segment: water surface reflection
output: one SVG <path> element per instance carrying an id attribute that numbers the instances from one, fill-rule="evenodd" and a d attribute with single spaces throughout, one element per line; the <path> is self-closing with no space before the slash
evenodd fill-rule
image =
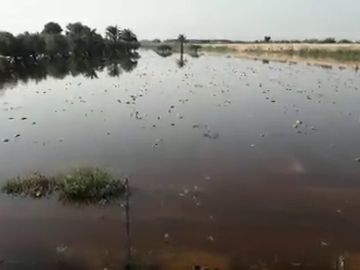
<path id="1" fill-rule="evenodd" d="M 213 269 L 335 269 L 340 256 L 344 256 L 347 269 L 358 269 L 360 257 L 359 228 L 360 193 L 359 165 L 355 160 L 360 154 L 359 118 L 360 114 L 359 97 L 360 75 L 350 70 L 325 69 L 309 66 L 247 60 L 210 54 L 199 58 L 186 57 L 187 63 L 180 69 L 176 66 L 177 54 L 162 59 L 155 52 L 143 52 L 134 70 L 115 78 L 105 65 L 98 65 L 95 69 L 97 79 L 90 80 L 89 72 L 79 73 L 72 66 L 47 68 L 46 75 L 22 75 L 21 83 L 3 89 L 0 101 L 0 138 L 10 140 L 0 144 L 0 180 L 38 170 L 51 176 L 75 167 L 97 166 L 109 169 L 117 177 L 129 176 L 132 191 L 130 201 L 131 259 L 148 269 L 193 269 L 196 265 Z M 5 269 L 48 269 L 50 264 L 54 269 L 72 269 L 116 269 L 127 264 L 127 239 L 125 202 L 105 208 L 99 206 L 79 207 L 62 205 L 53 200 L 37 201 L 12 198 L 0 195 L 0 258 Z M 67 247 L 65 252 L 58 252 L 58 247 Z M 123 71 L 126 65 L 118 63 Z M 64 75 L 47 76 L 52 73 Z"/>

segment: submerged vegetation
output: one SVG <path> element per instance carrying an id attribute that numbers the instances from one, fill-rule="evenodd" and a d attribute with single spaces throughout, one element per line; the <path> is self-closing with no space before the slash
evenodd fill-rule
<path id="1" fill-rule="evenodd" d="M 65 58 L 70 56 L 85 57 L 108 57 L 128 55 L 133 55 L 140 45 L 135 34 L 131 31 L 127 29 L 121 29 L 117 26 L 109 26 L 106 30 L 106 37 L 104 38 L 93 29 L 79 22 L 67 24 L 65 33 L 61 26 L 54 22 L 49 22 L 44 27 L 41 33 L 32 33 L 26 32 L 15 36 L 8 32 L 0 32 L 0 55 L 11 61 L 21 61 L 28 58 L 35 60 L 42 58 Z"/>
<path id="2" fill-rule="evenodd" d="M 2 188 L 2 192 L 10 195 L 37 198 L 46 197 L 55 193 L 59 193 L 59 200 L 82 203 L 107 203 L 120 197 L 125 192 L 125 185 L 122 181 L 114 179 L 107 171 L 96 168 L 82 168 L 73 171 L 73 172 L 65 176 L 59 176 L 55 178 L 49 178 L 41 174 L 37 173 L 24 177 L 19 177 L 15 179 L 8 180 Z"/>
<path id="3" fill-rule="evenodd" d="M 2 186 L 2 191 L 7 194 L 26 196 L 37 198 L 45 197 L 53 193 L 58 187 L 58 183 L 53 179 L 48 178 L 38 173 L 33 174 L 25 177 L 20 177 L 7 181 L 3 187 Z"/>
<path id="4" fill-rule="evenodd" d="M 110 200 L 115 199 L 122 195 L 124 191 L 124 184 L 120 181 L 116 180 L 106 171 L 95 168 L 96 169 L 86 168 L 76 170 L 71 174 L 67 175 L 60 184 L 61 196 L 70 201 L 77 201 L 94 202 L 104 200 Z"/>

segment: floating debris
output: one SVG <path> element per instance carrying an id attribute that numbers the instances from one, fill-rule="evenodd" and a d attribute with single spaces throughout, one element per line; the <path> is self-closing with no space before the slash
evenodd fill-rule
<path id="1" fill-rule="evenodd" d="M 169 243 L 170 239 L 170 237 L 169 233 L 165 233 L 164 236 L 164 241 L 165 243 Z"/>
<path id="2" fill-rule="evenodd" d="M 68 247 L 64 245 L 61 245 L 56 247 L 56 251 L 58 254 L 62 254 L 66 252 L 68 249 Z"/>
<path id="3" fill-rule="evenodd" d="M 207 239 L 212 242 L 216 241 L 215 240 L 213 236 L 208 236 L 208 238 Z"/>
<path id="4" fill-rule="evenodd" d="M 157 139 L 153 145 L 152 144 L 152 148 L 155 148 L 159 146 L 161 142 L 162 144 L 163 140 L 164 139 L 159 138 L 161 139 Z"/>
<path id="5" fill-rule="evenodd" d="M 321 241 L 320 243 L 321 247 L 328 247 L 329 245 L 330 244 L 324 241 Z"/>
<path id="6" fill-rule="evenodd" d="M 206 137 L 212 139 L 218 139 L 220 137 L 219 133 L 213 132 L 209 130 L 208 130 L 203 134 L 205 138 Z"/>
<path id="7" fill-rule="evenodd" d="M 336 264 L 336 270 L 344 270 L 345 268 L 345 257 L 341 255 L 338 257 L 338 259 Z"/>
<path id="8" fill-rule="evenodd" d="M 293 128 L 295 128 L 295 129 L 299 127 L 303 124 L 303 121 L 299 120 L 296 120 L 294 124 L 293 123 Z"/>
<path id="9" fill-rule="evenodd" d="M 3 139 L 2 141 L 3 143 L 7 143 L 11 140 L 7 139 Z"/>

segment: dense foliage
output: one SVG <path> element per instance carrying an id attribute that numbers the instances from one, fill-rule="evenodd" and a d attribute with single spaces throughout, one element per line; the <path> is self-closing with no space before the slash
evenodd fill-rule
<path id="1" fill-rule="evenodd" d="M 139 48 L 139 43 L 135 34 L 131 31 L 127 29 L 121 29 L 117 26 L 109 26 L 106 30 L 106 34 L 105 38 L 103 37 L 93 29 L 79 22 L 71 23 L 66 26 L 65 33 L 60 25 L 54 22 L 49 22 L 44 27 L 41 33 L 31 33 L 27 32 L 15 36 L 8 32 L 0 32 L 0 55 L 7 58 L 17 61 L 27 58 L 31 58 L 35 60 L 46 57 L 50 58 L 74 56 L 87 58 L 88 57 L 116 56 L 131 55 Z"/>

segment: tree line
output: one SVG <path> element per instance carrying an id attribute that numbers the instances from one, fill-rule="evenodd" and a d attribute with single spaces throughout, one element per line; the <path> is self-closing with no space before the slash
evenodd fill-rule
<path id="1" fill-rule="evenodd" d="M 48 22 L 40 33 L 32 33 L 26 32 L 15 36 L 11 33 L 7 32 L 0 32 L 0 55 L 14 61 L 20 61 L 26 59 L 38 60 L 40 58 L 65 58 L 71 56 L 86 58 L 95 57 L 104 57 L 127 56 L 136 55 L 136 51 L 140 45 L 136 36 L 130 29 L 122 29 L 117 26 L 111 26 L 107 27 L 105 37 L 96 32 L 96 29 L 93 29 L 79 22 L 67 24 L 65 31 L 58 23 L 52 22 Z"/>

